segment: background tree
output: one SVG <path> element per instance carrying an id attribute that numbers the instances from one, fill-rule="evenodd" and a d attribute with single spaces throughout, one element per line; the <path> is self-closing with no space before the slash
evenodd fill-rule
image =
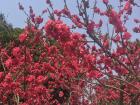
<path id="1" fill-rule="evenodd" d="M 23 30 L 24 29 L 18 28 L 13 28 L 13 26 L 11 24 L 7 23 L 6 19 L 5 18 L 4 14 L 0 14 L 0 44 L 1 42 L 2 46 L 6 46 L 10 41 L 17 40 L 18 36 Z"/>

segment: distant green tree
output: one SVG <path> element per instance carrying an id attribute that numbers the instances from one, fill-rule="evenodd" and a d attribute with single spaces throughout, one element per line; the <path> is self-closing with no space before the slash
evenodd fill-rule
<path id="1" fill-rule="evenodd" d="M 15 40 L 16 41 L 18 37 L 18 36 L 23 30 L 24 29 L 18 28 L 13 28 L 12 24 L 9 24 L 6 20 L 4 14 L 0 14 L 0 43 L 4 46 L 5 46 L 11 41 Z"/>

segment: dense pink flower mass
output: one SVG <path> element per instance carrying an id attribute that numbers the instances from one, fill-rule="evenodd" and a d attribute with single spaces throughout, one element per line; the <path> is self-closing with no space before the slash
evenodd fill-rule
<path id="1" fill-rule="evenodd" d="M 70 30 L 68 26 L 65 26 L 67 25 L 62 22 L 63 21 L 57 20 L 55 21 L 49 20 L 46 25 L 45 28 L 46 34 L 52 37 L 57 40 L 60 39 L 63 41 L 69 39 L 70 35 Z"/>
<path id="2" fill-rule="evenodd" d="M 36 32 L 40 30 L 31 28 L 33 29 L 26 28 L 28 29 L 29 34 L 31 29 L 32 36 L 28 36 L 28 39 L 24 40 L 27 45 L 15 47 L 12 50 L 7 56 L 12 56 L 7 58 L 6 59 L 3 55 L 2 59 L 5 59 L 5 65 L 7 72 L 3 77 L 4 81 L 1 81 L 0 85 L 2 90 L 0 94 L 2 98 L 2 103 L 7 103 L 8 97 L 9 96 L 13 97 L 15 95 L 20 98 L 20 103 L 27 104 L 37 103 L 41 105 L 44 104 L 48 103 L 53 104 L 62 103 L 66 101 L 70 98 L 70 93 L 72 98 L 76 91 L 75 89 L 77 88 L 73 88 L 73 85 L 77 87 L 79 83 L 77 79 L 80 74 L 83 74 L 88 71 L 88 67 L 90 62 L 94 61 L 94 56 L 89 54 L 91 53 L 89 51 L 86 47 L 86 43 L 83 41 L 86 40 L 79 33 L 75 33 L 71 32 L 67 25 L 60 21 L 54 21 L 50 20 L 46 23 L 45 27 L 46 35 L 49 39 L 44 44 L 43 40 L 43 36 L 39 38 L 37 43 L 32 44 L 34 38 L 31 37 L 36 37 Z M 20 38 L 24 38 L 25 34 L 21 34 L 19 37 L 20 42 L 22 42 Z M 13 62 L 17 62 L 16 66 L 15 64 L 14 66 Z M 3 74 L 4 73 L 1 73 L 1 79 Z M 83 70 L 81 70 L 85 68 L 87 68 L 87 69 Z M 37 98 L 34 100 L 35 96 Z M 7 49 L 7 53 L 9 52 Z M 5 93 L 5 95 L 1 94 Z M 9 101 L 13 102 L 13 100 Z M 39 46 L 41 47 L 36 47 Z"/>
<path id="3" fill-rule="evenodd" d="M 13 42 L 6 47 L 0 46 L 0 105 L 139 105 L 140 99 L 140 40 L 131 41 L 133 34 L 140 33 L 139 19 L 135 18 L 134 22 L 136 25 L 132 30 L 128 29 L 127 24 L 132 13 L 133 7 L 139 6 L 132 0 L 118 0 L 120 5 L 117 10 L 113 8 L 109 0 L 103 0 L 99 2 L 106 6 L 106 9 L 99 8 L 96 0 L 95 4 L 89 0 L 77 0 L 77 7 L 79 15 L 74 13 L 70 10 L 66 0 L 64 0 L 65 7 L 60 10 L 54 9 L 52 0 L 46 0 L 48 7 L 43 14 L 48 13 L 50 18 L 46 21 L 45 25 L 40 26 L 45 20 L 41 16 L 43 15 L 36 16 L 31 6 L 30 8 L 28 18 L 28 23 L 23 32 L 19 35 L 18 42 Z M 68 19 L 70 20 L 70 24 L 66 24 L 63 20 Z M 23 6 L 20 3 L 20 9 L 26 13 Z M 107 18 L 107 25 L 106 23 L 102 17 Z M 98 15 L 99 21 L 93 17 Z M 93 13 L 91 18 L 90 10 Z M 132 33 L 133 30 L 136 33 Z"/>

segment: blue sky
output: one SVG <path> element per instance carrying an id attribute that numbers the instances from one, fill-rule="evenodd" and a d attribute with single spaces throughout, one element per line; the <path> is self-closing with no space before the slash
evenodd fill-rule
<path id="1" fill-rule="evenodd" d="M 13 24 L 14 27 L 24 27 L 25 25 L 25 23 L 26 17 L 24 13 L 18 9 L 18 4 L 19 2 L 24 6 L 26 11 L 30 10 L 29 9 L 29 6 L 32 6 L 36 14 L 39 15 L 39 13 L 41 13 L 47 6 L 45 2 L 45 0 L 1 0 L 0 7 L 0 13 L 4 13 L 5 16 L 8 22 L 11 22 L 9 23 Z M 59 2 L 62 0 L 52 0 L 54 3 L 54 7 L 59 8 L 59 9 L 63 7 L 64 3 L 63 5 L 63 2 Z M 70 8 L 74 8 L 72 6 L 72 4 L 71 2 Z M 68 0 L 68 2 L 69 4 L 71 0 Z"/>
<path id="2" fill-rule="evenodd" d="M 18 9 L 18 4 L 19 2 L 24 5 L 26 11 L 30 10 L 29 9 L 30 4 L 33 8 L 36 14 L 39 15 L 39 13 L 41 13 L 47 6 L 45 2 L 47 0 L 1 0 L 0 7 L 0 13 L 4 13 L 6 18 L 9 23 L 10 23 L 15 27 L 23 27 L 25 26 L 25 22 L 26 18 L 27 18 L 23 12 Z M 68 5 L 70 9 L 74 12 L 78 12 L 76 10 L 76 8 L 74 8 L 76 5 L 75 1 L 77 0 L 67 0 Z M 59 8 L 59 9 L 63 7 L 64 3 L 63 5 L 63 0 L 50 0 L 54 2 L 54 7 Z M 132 18 L 138 17 L 139 19 L 140 15 L 140 11 L 139 13 L 140 7 L 139 9 L 135 8 L 134 9 L 134 15 L 132 15 Z M 116 1 L 119 1 L 117 0 L 110 0 L 113 6 L 114 4 L 116 8 L 116 5 L 118 5 Z M 102 8 L 102 10 L 105 6 L 100 2 L 102 0 L 99 0 L 98 6 Z M 130 20 L 129 24 L 128 22 L 127 25 L 130 29 L 134 26 L 130 23 L 134 20 Z M 137 34 L 135 34 L 134 37 L 139 38 L 140 38 L 140 36 L 137 36 Z M 139 0 L 134 0 L 138 2 L 139 2 L 140 5 L 140 1 Z M 99 19 L 97 18 L 96 18 L 97 20 Z"/>
<path id="3" fill-rule="evenodd" d="M 1 0 L 0 7 L 0 11 L 2 14 L 3 12 L 5 16 L 8 21 L 8 22 L 12 23 L 14 27 L 23 27 L 25 24 L 26 17 L 24 13 L 18 9 L 18 4 L 20 1 L 22 5 L 23 4 L 25 8 L 25 10 L 29 11 L 28 10 L 28 8 L 31 4 L 32 5 L 34 9 L 36 12 L 36 13 L 40 13 L 45 7 L 46 6 L 45 4 L 45 0 Z"/>

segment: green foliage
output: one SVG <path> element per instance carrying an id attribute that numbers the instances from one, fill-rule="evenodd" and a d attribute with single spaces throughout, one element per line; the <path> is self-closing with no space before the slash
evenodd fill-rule
<path id="1" fill-rule="evenodd" d="M 18 37 L 18 36 L 23 30 L 24 29 L 18 28 L 13 28 L 13 26 L 11 24 L 7 23 L 7 22 L 4 15 L 2 14 L 0 14 L 0 44 L 1 42 L 2 46 L 6 46 L 9 42 L 15 40 L 16 41 Z"/>

